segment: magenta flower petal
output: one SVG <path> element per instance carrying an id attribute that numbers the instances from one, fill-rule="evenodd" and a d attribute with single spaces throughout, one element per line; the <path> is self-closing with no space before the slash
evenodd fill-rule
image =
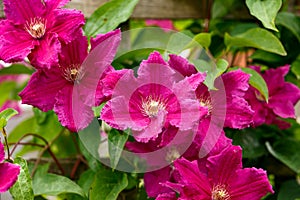
<path id="1" fill-rule="evenodd" d="M 118 29 L 113 31 L 97 36 L 94 40 L 92 37 L 91 42 L 92 48 L 90 54 L 92 54 L 92 58 L 94 59 L 96 58 L 99 60 L 93 60 L 94 63 L 97 63 L 97 61 L 107 61 L 110 65 L 116 53 L 121 40 L 121 31 Z M 89 63 L 91 62 L 87 61 L 85 62 Z"/>
<path id="2" fill-rule="evenodd" d="M 174 192 L 168 192 L 170 193 L 165 193 L 159 194 L 155 200 L 177 200 L 176 193 Z"/>
<path id="3" fill-rule="evenodd" d="M 20 172 L 20 166 L 14 164 L 8 163 L 0 163 L 0 193 L 2 192 L 6 192 L 17 180 L 18 176 Z"/>
<path id="4" fill-rule="evenodd" d="M 242 168 L 242 149 L 238 146 L 231 146 L 227 148 L 226 148 L 219 154 L 208 158 L 208 162 L 206 165 L 208 172 L 208 176 L 212 179 L 215 184 L 224 184 L 228 183 L 233 174 L 235 174 L 235 171 Z"/>
<path id="5" fill-rule="evenodd" d="M 55 98 L 59 91 L 69 83 L 59 74 L 61 73 L 58 69 L 54 68 L 50 70 L 39 70 L 33 74 L 29 82 L 25 88 L 19 95 L 22 99 L 22 103 L 32 105 L 36 107 L 37 107 L 43 111 L 47 111 L 52 110 L 56 101 Z"/>
<path id="6" fill-rule="evenodd" d="M 121 31 L 120 29 L 116 29 L 116 30 L 111 31 L 105 34 L 99 34 L 95 37 L 97 38 L 91 38 L 91 42 L 90 40 L 91 46 L 91 50 L 92 50 L 100 44 L 106 40 L 110 38 L 115 38 L 115 40 L 119 43 L 115 45 L 117 45 L 118 46 L 120 41 L 121 39 Z"/>
<path id="7" fill-rule="evenodd" d="M 181 183 L 188 186 L 191 191 L 189 192 L 195 192 L 193 195 L 199 197 L 199 199 L 204 199 L 210 196 L 211 187 L 208 183 L 209 181 L 205 174 L 199 171 L 198 165 L 196 161 L 191 162 L 186 160 L 182 158 L 174 162 L 174 165 L 176 169 L 179 173 L 181 178 L 180 183 Z M 197 192 L 193 191 L 194 190 L 198 191 Z"/>
<path id="8" fill-rule="evenodd" d="M 290 69 L 290 66 L 288 65 L 284 65 L 286 66 L 279 67 L 275 69 L 272 69 L 266 70 L 264 74 L 262 74 L 262 75 L 266 82 L 267 83 L 270 95 L 271 96 L 278 88 L 283 87 L 285 83 L 285 79 L 284 78 L 288 73 Z M 277 84 L 272 84 L 272 83 L 276 83 Z"/>
<path id="9" fill-rule="evenodd" d="M 113 127 L 118 129 L 135 128 L 135 130 L 140 130 L 143 128 L 139 126 L 134 124 L 130 118 L 129 112 L 127 106 L 124 106 L 124 102 L 127 102 L 125 98 L 120 96 L 112 99 L 104 106 L 101 112 L 100 118 L 101 120 L 105 120 L 106 123 Z"/>
<path id="10" fill-rule="evenodd" d="M 106 73 L 105 77 L 102 80 L 102 85 L 98 87 L 97 91 L 103 90 L 103 95 L 107 98 L 111 98 L 111 96 L 115 87 L 119 80 L 124 74 L 128 72 L 128 70 L 126 69 L 118 70 L 114 70 L 111 66 L 111 70 L 110 71 Z M 102 88 L 99 88 L 100 87 Z M 99 97 L 98 98 L 99 100 Z"/>
<path id="11" fill-rule="evenodd" d="M 97 106 L 105 100 L 103 88 L 102 80 L 110 71 L 111 63 L 117 51 L 121 38 L 121 34 L 120 30 L 115 30 L 117 31 L 112 31 L 102 35 L 95 39 L 93 45 L 93 49 L 89 52 L 89 56 L 86 58 L 82 64 L 81 70 L 84 75 L 80 82 L 81 94 L 85 96 L 85 104 L 95 106 Z"/>
<path id="12" fill-rule="evenodd" d="M 173 54 L 172 54 L 168 56 L 170 57 L 170 58 L 168 62 L 171 68 L 172 68 L 177 71 L 184 76 L 189 76 L 193 74 L 197 73 L 197 71 L 194 65 L 190 64 L 186 59 L 180 56 Z"/>
<path id="13" fill-rule="evenodd" d="M 241 169 L 236 172 L 237 175 L 232 177 L 232 179 L 230 185 L 230 189 L 232 194 L 231 197 L 232 200 L 248 199 L 255 200 L 260 200 L 261 198 L 262 197 L 266 195 L 266 192 L 273 193 L 275 193 L 274 192 L 271 186 L 268 182 L 266 171 L 265 171 L 261 169 L 249 168 L 245 168 L 247 169 Z"/>
<path id="14" fill-rule="evenodd" d="M 1 34 L 0 39 L 0 59 L 5 61 L 6 62 L 13 62 L 20 61 L 28 55 L 35 46 L 37 44 L 39 44 L 38 41 L 32 41 L 28 35 L 28 34 L 24 33 L 17 29 L 17 30 L 7 32 L 3 32 L 1 29 L 2 24 L 1 26 L 0 24 L 0 30 Z M 2 20 L 5 21 L 7 20 Z"/>
<path id="15" fill-rule="evenodd" d="M 283 118 L 295 118 L 295 111 L 294 106 L 298 101 L 300 98 L 300 89 L 296 86 L 290 83 L 285 83 L 282 88 L 276 90 L 276 94 L 274 92 L 269 101 L 269 106 L 271 109 L 272 107 L 275 114 Z M 288 99 L 289 101 L 286 100 Z"/>
<path id="16" fill-rule="evenodd" d="M 19 24 L 24 23 L 28 20 L 35 17 L 40 15 L 45 12 L 45 8 L 41 1 L 39 0 L 29 0 L 31 1 L 25 0 L 3 0 L 4 8 L 5 15 L 7 19 L 12 21 L 15 23 Z"/>
<path id="17" fill-rule="evenodd" d="M 45 3 L 47 8 L 49 9 L 47 10 L 52 10 L 58 8 L 60 8 L 66 5 L 70 0 L 44 0 Z"/>
<path id="18" fill-rule="evenodd" d="M 159 194 L 163 193 L 167 193 L 172 191 L 172 190 L 168 188 L 161 185 L 161 183 L 168 181 L 171 173 L 171 169 L 170 167 L 166 167 L 159 170 L 152 172 L 145 173 L 144 177 L 145 189 L 147 193 L 148 196 L 154 198 L 158 196 Z"/>
<path id="19" fill-rule="evenodd" d="M 163 65 L 167 65 L 167 64 L 164 60 L 162 56 L 161 56 L 159 52 L 155 51 L 153 52 L 149 55 L 148 59 L 143 61 L 141 64 L 141 66 L 151 63 L 154 63 Z"/>
<path id="20" fill-rule="evenodd" d="M 269 192 L 273 192 L 270 184 L 268 180 L 267 175 L 264 170 L 253 168 L 248 168 L 242 169 L 241 159 L 242 161 L 241 147 L 229 146 L 223 150 L 220 154 L 209 157 L 205 162 L 201 162 L 201 160 L 191 162 L 182 158 L 174 162 L 175 169 L 179 172 L 179 176 L 175 176 L 175 180 L 182 186 L 179 187 L 175 184 L 166 183 L 167 186 L 176 190 L 179 190 L 180 195 L 180 199 L 188 200 L 189 199 L 231 199 L 235 200 L 246 199 L 250 199 L 259 200 Z"/>
<path id="21" fill-rule="evenodd" d="M 171 30 L 176 30 L 176 29 L 173 24 L 173 21 L 172 20 L 164 19 L 157 20 L 147 19 L 149 20 L 145 20 L 145 24 L 148 26 L 157 26 L 161 28 L 165 31 L 167 32 Z"/>
<path id="22" fill-rule="evenodd" d="M 232 98 L 228 99 L 227 100 L 227 108 L 225 122 L 224 126 L 228 127 L 240 129 L 247 127 L 249 127 L 253 120 L 253 116 L 254 112 L 251 108 L 248 103 L 245 99 L 238 96 L 232 96 Z"/>
<path id="23" fill-rule="evenodd" d="M 290 67 L 287 65 L 279 68 L 266 70 L 262 75 L 266 82 L 269 90 L 269 102 L 267 103 L 262 96 L 256 89 L 251 87 L 247 92 L 245 97 L 253 109 L 255 113 L 253 118 L 254 126 L 258 126 L 264 123 L 269 124 L 278 124 L 279 128 L 284 129 L 289 127 L 287 123 L 279 119 L 279 117 L 286 118 L 295 118 L 295 112 L 294 107 L 296 103 L 300 100 L 300 89 L 296 86 L 289 82 L 285 82 L 284 77 L 289 71 Z M 250 66 L 253 68 L 260 73 L 260 67 Z"/>
<path id="24" fill-rule="evenodd" d="M 59 39 L 65 43 L 69 43 L 70 42 L 74 39 L 74 35 L 75 35 L 82 30 L 78 30 L 84 25 L 84 17 L 81 11 L 68 9 L 57 9 L 53 11 L 54 23 L 53 23 L 51 28 L 51 32 L 57 33 Z"/>
<path id="25" fill-rule="evenodd" d="M 142 62 L 138 70 L 138 74 L 140 82 L 149 83 L 158 83 L 167 87 L 168 86 L 172 87 L 171 86 L 175 79 L 174 80 L 175 71 L 174 71 L 169 67 L 167 65 L 158 52 L 153 52 L 155 53 L 150 54 L 149 59 L 145 61 Z"/>
<path id="26" fill-rule="evenodd" d="M 166 111 L 162 110 L 160 111 L 159 111 L 156 117 L 150 120 L 150 122 L 145 129 L 142 130 L 138 132 L 133 131 L 134 136 L 137 141 L 147 143 L 150 139 L 153 140 L 158 137 L 159 133 L 161 133 L 162 129 L 163 125 L 164 126 L 166 114 Z"/>
<path id="27" fill-rule="evenodd" d="M 88 54 L 88 42 L 86 36 L 83 36 L 82 33 L 81 34 L 77 34 L 75 37 L 76 39 L 71 42 L 67 44 L 63 44 L 61 50 L 61 54 L 59 54 L 59 62 L 60 66 L 64 67 L 65 66 L 77 65 L 83 63 L 83 62 L 86 58 Z"/>
<path id="28" fill-rule="evenodd" d="M 83 104 L 79 96 L 79 92 L 77 91 L 72 91 L 77 89 L 76 87 L 72 87 L 72 85 L 68 85 L 59 91 L 59 92 L 56 97 L 56 102 L 54 106 L 54 111 L 57 115 L 59 120 L 63 126 L 67 127 L 70 131 L 77 132 L 83 129 L 88 126 L 88 125 L 92 120 L 94 116 L 94 114 L 91 108 Z"/>
<path id="29" fill-rule="evenodd" d="M 239 69 L 239 70 L 228 72 L 223 74 L 222 77 L 225 86 L 226 94 L 227 96 L 231 95 L 235 95 L 241 97 L 243 97 L 248 89 L 249 87 L 249 81 L 250 75 L 246 73 Z"/>
<path id="30" fill-rule="evenodd" d="M 5 157 L 4 145 L 0 142 L 0 163 L 2 163 L 4 161 Z"/>
<path id="31" fill-rule="evenodd" d="M 28 56 L 31 62 L 31 64 L 37 68 L 49 68 L 58 64 L 58 53 L 60 53 L 61 49 L 61 44 L 58 39 L 56 33 L 49 33 L 41 40 L 40 41 L 39 45 L 35 47 Z"/>

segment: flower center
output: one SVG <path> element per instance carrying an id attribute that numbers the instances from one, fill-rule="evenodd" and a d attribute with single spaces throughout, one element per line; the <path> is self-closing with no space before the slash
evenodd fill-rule
<path id="1" fill-rule="evenodd" d="M 208 115 L 212 113 L 211 112 L 213 108 L 211 100 L 208 98 L 206 98 L 202 97 L 204 98 L 199 98 L 200 105 L 207 108 L 208 110 Z"/>
<path id="2" fill-rule="evenodd" d="M 152 96 L 148 96 L 145 100 L 142 101 L 142 113 L 146 116 L 152 117 L 156 117 L 159 111 L 164 110 L 165 110 L 165 105 L 161 99 L 159 98 L 152 98 Z"/>
<path id="3" fill-rule="evenodd" d="M 72 82 L 78 82 L 82 79 L 83 75 L 81 68 L 80 70 L 80 65 L 76 65 L 74 64 L 72 65 L 67 68 L 63 69 L 63 75 L 66 80 Z"/>
<path id="4" fill-rule="evenodd" d="M 38 39 L 42 38 L 44 36 L 46 29 L 46 20 L 40 17 L 34 17 L 36 18 L 31 18 L 29 22 L 28 20 L 25 25 L 25 29 L 33 38 Z"/>
<path id="5" fill-rule="evenodd" d="M 213 188 L 212 195 L 212 200 L 230 200 L 230 196 L 224 185 L 217 185 L 217 186 Z"/>

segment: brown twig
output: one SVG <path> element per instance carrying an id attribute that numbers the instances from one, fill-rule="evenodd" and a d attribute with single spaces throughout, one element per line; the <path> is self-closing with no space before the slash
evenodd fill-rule
<path id="1" fill-rule="evenodd" d="M 43 149 L 40 154 L 39 157 L 36 162 L 32 172 L 32 176 L 33 176 L 36 170 L 41 158 L 45 151 L 49 151 L 48 152 L 60 170 L 63 175 L 65 173 L 64 170 L 60 164 L 54 153 L 53 153 L 47 140 L 41 136 L 37 134 L 33 133 L 26 133 L 28 134 L 23 135 L 15 144 L 10 154 L 9 153 L 10 157 L 14 152 L 16 149 L 18 145 L 30 145 L 39 147 L 43 148 Z M 34 143 L 27 143 L 21 142 L 24 138 L 31 136 L 38 138 L 44 142 L 45 144 L 46 145 L 42 145 Z M 63 133 L 64 129 L 58 134 L 58 135 L 52 142 L 61 134 Z"/>
<path id="2" fill-rule="evenodd" d="M 5 129 L 6 128 L 2 128 L 2 132 L 4 137 L 5 145 L 6 145 L 8 158 L 6 159 L 9 161 L 13 161 L 11 159 L 9 145 L 8 144 L 7 135 Z"/>
<path id="3" fill-rule="evenodd" d="M 42 156 L 45 152 L 46 151 L 48 151 L 50 155 L 53 159 L 57 165 L 60 170 L 63 176 L 65 174 L 64 170 L 60 164 L 56 157 L 53 153 L 50 148 L 50 146 L 65 130 L 65 128 L 63 128 L 61 132 L 50 142 L 52 143 L 48 143 L 48 141 L 41 136 L 36 134 L 32 134 L 35 136 L 44 141 L 46 145 L 45 146 L 44 148 L 40 153 L 36 162 L 35 163 L 34 168 L 33 168 L 31 176 L 33 177 L 34 174 L 37 168 L 39 163 L 40 163 Z"/>

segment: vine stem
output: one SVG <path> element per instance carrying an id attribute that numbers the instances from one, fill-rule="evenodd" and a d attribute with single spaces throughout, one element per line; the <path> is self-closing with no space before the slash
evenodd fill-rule
<path id="1" fill-rule="evenodd" d="M 48 141 L 41 136 L 36 134 L 33 135 L 44 141 L 45 142 L 45 146 L 40 153 L 36 162 L 35 163 L 34 168 L 33 168 L 31 176 L 33 177 L 34 174 L 37 168 L 39 163 L 40 163 L 42 156 L 45 152 L 46 151 L 48 151 L 50 155 L 53 159 L 58 167 L 62 173 L 63 176 L 65 174 L 64 170 L 57 159 L 53 152 L 51 151 L 50 146 L 63 132 L 64 134 L 65 128 L 63 128 L 59 133 L 51 142 L 52 143 L 48 143 Z"/>
<path id="2" fill-rule="evenodd" d="M 45 151 L 49 151 L 48 152 L 60 170 L 63 176 L 65 174 L 64 170 L 53 152 L 52 151 L 50 147 L 50 145 L 46 139 L 39 135 L 34 133 L 28 133 L 24 135 L 15 143 L 15 144 L 10 154 L 10 156 L 13 154 L 16 149 L 18 145 L 30 145 L 39 147 L 43 148 L 43 149 L 39 155 L 39 157 L 36 162 L 31 175 L 33 177 L 34 174 L 41 159 L 41 158 Z M 28 137 L 31 136 L 38 138 L 44 142 L 45 144 L 46 145 L 41 145 L 34 143 L 22 143 L 21 141 L 27 137 Z M 52 142 L 55 141 L 56 138 L 63 133 L 65 129 L 64 128 Z"/>
<path id="3" fill-rule="evenodd" d="M 9 161 L 13 161 L 11 159 L 9 146 L 8 143 L 7 136 L 5 128 L 2 128 L 2 132 L 4 137 L 5 145 L 6 145 L 8 158 L 6 159 Z"/>

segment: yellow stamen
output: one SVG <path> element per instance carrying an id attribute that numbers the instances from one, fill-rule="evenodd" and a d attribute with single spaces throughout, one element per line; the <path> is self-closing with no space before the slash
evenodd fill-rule
<path id="1" fill-rule="evenodd" d="M 46 20 L 40 17 L 36 17 L 31 19 L 29 20 L 31 21 L 27 21 L 25 25 L 25 29 L 33 38 L 38 39 L 42 38 L 44 35 L 46 31 Z"/>

